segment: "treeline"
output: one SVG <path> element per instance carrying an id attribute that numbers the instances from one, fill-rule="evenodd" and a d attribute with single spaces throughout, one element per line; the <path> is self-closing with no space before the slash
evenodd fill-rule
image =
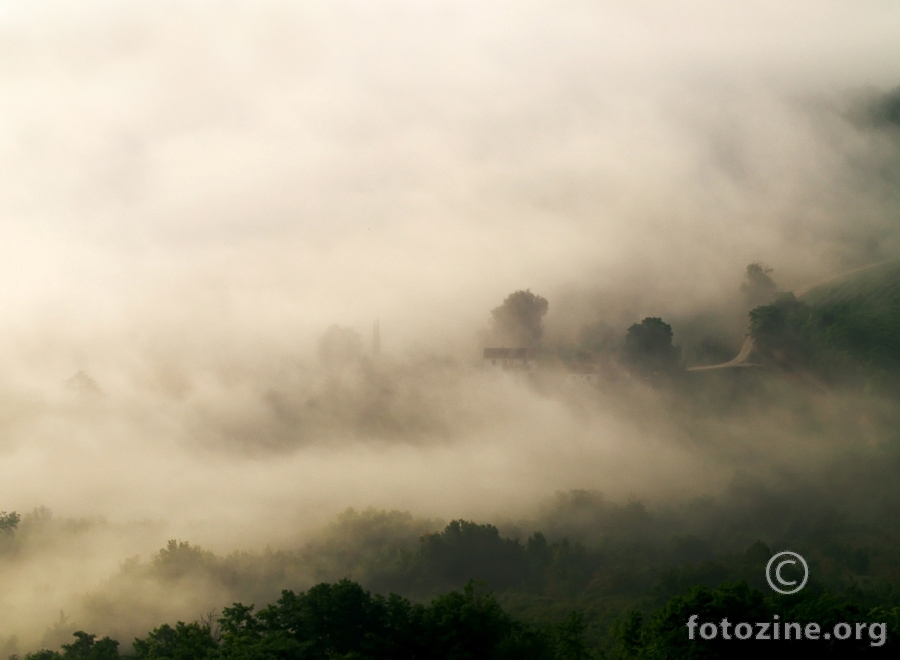
<path id="1" fill-rule="evenodd" d="M 900 265 L 896 261 L 838 279 L 836 283 L 821 286 L 798 300 L 793 293 L 781 291 L 771 276 L 772 270 L 758 263 L 747 265 L 745 280 L 740 288 L 748 315 L 748 334 L 755 341 L 757 363 L 760 357 L 767 366 L 796 374 L 815 386 L 851 385 L 879 393 L 900 394 Z M 571 363 L 595 363 L 615 359 L 633 374 L 649 377 L 678 374 L 684 367 L 681 348 L 675 345 L 672 326 L 659 317 L 648 317 L 628 327 L 624 335 L 602 322 L 582 325 L 575 342 L 556 340 L 552 346 L 544 347 L 543 357 Z M 503 305 L 493 310 L 493 337 L 498 341 L 517 341 L 524 346 L 539 346 L 543 331 L 542 318 L 549 308 L 547 300 L 528 291 L 517 291 L 506 298 Z M 688 352 L 695 357 L 725 361 L 734 355 L 726 346 L 729 342 L 716 334 L 711 328 L 689 341 Z"/>
<path id="2" fill-rule="evenodd" d="M 716 500 L 698 500 L 676 508 L 651 510 L 636 502 L 616 505 L 595 494 L 578 492 L 562 495 L 540 520 L 531 521 L 547 531 L 519 535 L 510 524 L 506 533 L 492 525 L 459 520 L 411 539 L 419 524 L 408 514 L 348 511 L 331 530 L 331 536 L 300 550 L 219 556 L 188 543 L 172 541 L 147 563 L 128 562 L 103 591 L 90 595 L 79 626 L 127 639 L 138 632 L 116 627 L 133 612 L 143 612 L 146 626 L 173 616 L 190 618 L 208 609 L 211 603 L 274 601 L 282 589 L 348 576 L 374 593 L 373 603 L 397 593 L 419 607 L 449 592 L 458 592 L 474 579 L 473 598 L 487 590 L 509 616 L 539 630 L 555 630 L 577 611 L 579 636 L 587 647 L 609 653 L 622 646 L 623 622 L 631 621 L 629 640 L 639 632 L 651 645 L 655 614 L 699 586 L 713 590 L 725 583 L 742 584 L 766 594 L 765 565 L 776 549 L 799 551 L 811 565 L 811 580 L 804 594 L 828 594 L 828 602 L 850 604 L 863 615 L 876 608 L 889 612 L 900 606 L 897 576 L 900 569 L 900 488 L 892 485 L 900 461 L 883 452 L 862 467 L 845 461 L 843 473 L 818 490 L 799 486 L 780 492 L 743 480 Z M 194 592 L 214 596 L 178 613 L 150 607 L 161 594 Z M 194 635 L 206 623 L 182 629 L 164 627 L 142 640 L 156 644 L 173 635 Z M 91 649 L 104 640 L 79 637 L 74 644 Z M 641 613 L 642 625 L 636 628 L 630 611 Z"/>
<path id="3" fill-rule="evenodd" d="M 378 594 L 396 593 L 419 602 L 461 588 L 471 579 L 483 582 L 515 617 L 535 623 L 559 623 L 573 608 L 584 612 L 587 638 L 602 645 L 611 624 L 628 607 L 652 608 L 693 586 L 745 581 L 754 588 L 765 589 L 763 566 L 773 551 L 787 548 L 802 553 L 812 565 L 815 583 L 835 594 L 856 587 L 878 590 L 896 584 L 900 569 L 900 485 L 900 447 L 895 440 L 887 445 L 843 452 L 832 465 L 778 487 L 744 475 L 717 496 L 650 508 L 638 502 L 611 503 L 597 493 L 578 491 L 561 494 L 535 519 L 494 525 L 458 520 L 447 524 L 418 519 L 406 513 L 369 510 L 342 514 L 320 539 L 298 548 L 218 555 L 190 543 L 172 540 L 148 561 L 127 560 L 118 573 L 87 598 L 77 617 L 80 625 L 120 636 L 137 634 L 118 621 L 134 621 L 126 612 L 140 612 L 143 627 L 170 617 L 191 617 L 215 604 L 237 601 L 263 603 L 275 600 L 283 588 L 298 589 L 347 577 Z M 9 529 L 0 536 L 0 554 L 13 568 L 17 556 L 30 552 L 33 527 L 42 527 L 41 535 L 65 538 L 67 522 L 44 515 L 5 514 Z M 177 608 L 164 597 L 166 593 L 179 593 Z"/>
<path id="4" fill-rule="evenodd" d="M 215 622 L 209 620 L 161 626 L 133 642 L 133 654 L 126 656 L 144 660 L 334 660 L 395 660 L 484 658 L 518 660 L 581 660 L 590 656 L 582 636 L 583 625 L 577 615 L 553 628 L 536 628 L 509 617 L 490 594 L 482 593 L 472 582 L 462 591 L 439 596 L 426 605 L 416 604 L 395 594 L 386 597 L 369 593 L 356 583 L 346 580 L 333 584 L 320 584 L 304 592 L 283 591 L 279 600 L 255 612 L 254 607 L 238 603 L 226 608 Z M 74 642 L 64 645 L 61 651 L 44 650 L 26 655 L 24 660 L 111 660 L 120 657 L 118 641 L 77 631 Z"/>
<path id="5" fill-rule="evenodd" d="M 762 657 L 868 658 L 895 655 L 900 645 L 900 594 L 875 594 L 857 590 L 838 596 L 813 586 L 794 595 L 784 596 L 752 588 L 744 582 L 725 582 L 714 588 L 695 586 L 673 597 L 665 605 L 645 614 L 637 609 L 624 616 L 614 626 L 613 642 L 605 657 L 642 660 L 685 659 L 754 659 Z"/>
<path id="6" fill-rule="evenodd" d="M 726 600 L 732 617 L 749 617 L 755 610 L 727 590 L 744 583 L 754 602 L 765 600 L 763 614 L 783 612 L 810 620 L 895 621 L 900 599 L 897 578 L 900 562 L 900 488 L 896 480 L 900 456 L 891 446 L 843 459 L 839 470 L 781 490 L 741 478 L 717 498 L 701 499 L 668 508 L 650 509 L 637 502 L 610 503 L 594 492 L 564 493 L 535 520 L 498 526 L 457 519 L 432 532 L 434 523 L 396 512 L 347 512 L 336 521 L 324 538 L 301 549 L 220 556 L 185 542 L 172 541 L 148 562 L 128 561 L 103 589 L 87 597 L 78 625 L 125 641 L 160 621 L 194 618 L 213 604 L 274 602 L 285 587 L 295 591 L 260 611 L 234 606 L 223 611 L 221 622 L 211 620 L 158 627 L 134 644 L 138 657 L 182 658 L 205 657 L 382 657 L 347 646 L 329 656 L 277 655 L 272 644 L 300 645 L 300 637 L 287 638 L 275 628 L 299 612 L 327 612 L 325 602 L 354 602 L 374 628 L 362 636 L 380 649 L 397 648 L 397 635 L 411 635 L 409 657 L 454 657 L 424 654 L 423 640 L 452 639 L 436 622 L 458 616 L 487 617 L 498 649 L 513 648 L 524 657 L 559 657 L 562 635 L 606 657 L 660 657 L 655 650 L 674 643 L 673 657 L 720 657 L 715 655 L 679 655 L 685 631 L 679 617 L 703 599 Z M 765 565 L 775 550 L 799 551 L 811 565 L 810 583 L 800 596 L 766 601 Z M 115 640 L 81 634 L 64 649 L 30 656 L 37 659 L 117 657 Z M 32 525 L 53 525 L 51 516 L 6 514 L 8 543 Z M 154 606 L 161 595 L 193 592 L 207 595 L 179 611 Z M 142 627 L 119 627 L 141 611 Z M 726 657 L 730 647 L 700 646 L 712 649 Z M 405 624 L 389 617 L 406 611 Z M 330 588 L 303 586 L 337 581 Z M 697 613 L 721 611 L 705 604 Z M 840 644 L 835 657 L 854 645 Z M 362 587 L 338 581 L 345 575 Z M 232 628 L 246 637 L 226 637 Z M 383 640 L 377 628 L 387 626 Z"/>
<path id="7" fill-rule="evenodd" d="M 435 598 L 428 605 L 416 604 L 397 595 L 372 595 L 358 584 L 345 579 L 335 584 L 320 584 L 304 592 L 283 591 L 279 600 L 259 610 L 239 602 L 225 608 L 219 618 L 162 625 L 133 641 L 131 654 L 121 655 L 117 640 L 76 631 L 74 642 L 64 644 L 59 652 L 45 649 L 25 656 L 25 660 L 110 660 L 125 657 L 147 660 L 412 660 L 475 659 L 518 660 L 661 659 L 754 658 L 767 654 L 844 658 L 869 657 L 874 652 L 896 652 L 900 645 L 900 594 L 871 594 L 858 589 L 838 597 L 815 586 L 792 596 L 768 595 L 741 582 L 724 582 L 713 588 L 694 586 L 670 598 L 664 605 L 646 613 L 634 608 L 616 620 L 604 645 L 587 642 L 583 617 L 574 611 L 562 623 L 551 626 L 533 626 L 509 616 L 493 596 L 469 582 L 463 590 Z M 790 640 L 786 633 L 789 623 L 793 628 Z"/>

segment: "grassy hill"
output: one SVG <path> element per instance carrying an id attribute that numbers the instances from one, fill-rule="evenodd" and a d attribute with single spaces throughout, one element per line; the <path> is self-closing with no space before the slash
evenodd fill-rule
<path id="1" fill-rule="evenodd" d="M 751 335 L 764 354 L 784 366 L 808 370 L 830 383 L 853 381 L 882 390 L 900 391 L 900 259 L 856 272 L 814 288 L 797 299 L 791 294 L 782 295 L 775 303 L 751 310 Z"/>

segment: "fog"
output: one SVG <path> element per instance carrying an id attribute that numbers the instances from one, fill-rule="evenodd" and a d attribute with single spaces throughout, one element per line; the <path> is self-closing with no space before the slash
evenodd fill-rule
<path id="1" fill-rule="evenodd" d="M 556 491 L 597 490 L 613 500 L 675 501 L 722 491 L 740 468 L 774 480 L 825 461 L 854 431 L 857 401 L 832 394 L 804 394 L 806 408 L 707 416 L 680 404 L 677 397 L 635 380 L 597 391 L 482 372 L 480 357 L 492 310 L 512 291 L 529 288 L 549 299 L 545 341 L 570 341 L 582 324 L 603 321 L 618 333 L 647 315 L 673 322 L 676 344 L 712 331 L 737 351 L 745 329 L 738 291 L 747 263 L 763 261 L 786 290 L 896 255 L 900 242 L 896 202 L 897 132 L 853 120 L 865 101 L 900 84 L 896 35 L 900 9 L 889 3 L 561 3 L 276 3 L 22 2 L 6 0 L 0 52 L 0 510 L 26 512 L 46 506 L 58 521 L 86 519 L 77 541 L 40 544 L 3 577 L 1 632 L 33 644 L 67 607 L 114 575 L 127 556 L 149 556 L 175 537 L 221 552 L 297 546 L 348 507 L 407 510 L 424 519 L 526 517 Z M 333 324 L 358 332 L 363 352 L 350 367 L 323 365 L 316 343 Z M 381 356 L 372 355 L 372 326 L 380 326 Z M 862 443 L 880 438 L 878 421 Z"/>

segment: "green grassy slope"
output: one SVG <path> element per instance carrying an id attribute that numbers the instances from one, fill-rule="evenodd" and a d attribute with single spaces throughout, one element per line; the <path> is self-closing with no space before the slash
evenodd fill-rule
<path id="1" fill-rule="evenodd" d="M 833 383 L 842 380 L 853 380 L 882 389 L 895 389 L 900 383 L 900 259 L 856 272 L 814 288 L 797 299 L 789 295 L 783 296 L 773 304 L 757 308 L 751 312 L 751 333 L 758 347 L 783 363 L 802 367 Z"/>

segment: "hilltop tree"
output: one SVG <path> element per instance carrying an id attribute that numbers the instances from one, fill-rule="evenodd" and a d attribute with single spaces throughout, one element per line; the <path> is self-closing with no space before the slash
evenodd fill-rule
<path id="1" fill-rule="evenodd" d="M 534 294 L 529 290 L 519 290 L 507 296 L 502 305 L 491 311 L 494 335 L 502 342 L 517 346 L 534 347 L 539 346 L 543 332 L 543 325 L 542 320 L 549 308 L 549 303 L 545 298 Z"/>
<path id="2" fill-rule="evenodd" d="M 649 317 L 642 320 L 641 324 L 634 324 L 629 327 L 625 340 L 625 352 L 632 364 L 649 373 L 674 370 L 680 358 L 680 350 L 672 344 L 673 333 L 671 326 L 657 317 Z"/>

